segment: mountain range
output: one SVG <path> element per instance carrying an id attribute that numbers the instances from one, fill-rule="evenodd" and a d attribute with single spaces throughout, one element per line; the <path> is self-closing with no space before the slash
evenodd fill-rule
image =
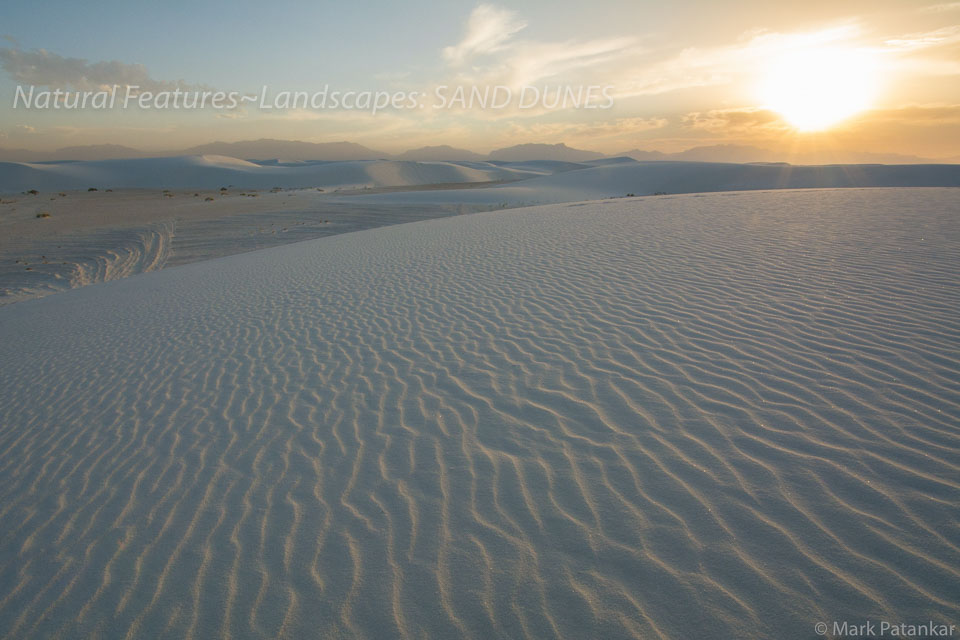
<path id="1" fill-rule="evenodd" d="M 866 163 L 891 164 L 960 163 L 960 157 L 933 159 L 907 155 L 858 152 L 823 153 L 813 152 L 790 154 L 754 146 L 726 144 L 695 147 L 676 153 L 635 149 L 609 155 L 570 147 L 565 144 L 521 144 L 494 150 L 485 155 L 447 145 L 426 146 L 397 154 L 390 154 L 348 141 L 317 143 L 270 139 L 234 142 L 214 142 L 184 149 L 150 152 L 112 144 L 63 147 L 54 151 L 38 151 L 0 148 L 0 162 L 41 162 L 74 160 L 81 161 L 132 158 L 207 155 L 220 155 L 253 160 L 277 159 L 289 162 L 308 161 L 339 161 L 384 159 L 418 161 L 492 161 L 517 162 L 536 160 L 550 160 L 570 162 L 584 162 L 607 157 L 628 157 L 640 161 L 689 161 L 751 163 L 788 162 L 795 164 Z"/>

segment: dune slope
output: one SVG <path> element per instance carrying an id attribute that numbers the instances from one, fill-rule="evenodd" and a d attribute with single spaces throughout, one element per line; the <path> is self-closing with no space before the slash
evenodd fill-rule
<path id="1" fill-rule="evenodd" d="M 543 174 L 536 162 L 527 170 L 525 163 L 499 164 L 484 162 L 466 162 L 462 163 L 395 161 L 285 162 L 273 161 L 254 162 L 225 156 L 205 155 L 73 162 L 27 163 L 0 163 L 0 192 L 17 192 L 30 189 L 61 190 L 96 188 L 188 188 L 213 189 L 228 185 L 250 189 L 322 187 L 327 188 L 359 188 L 514 180 Z"/>
<path id="2" fill-rule="evenodd" d="M 844 165 L 798 166 L 782 164 L 747 164 L 688 162 L 636 162 L 613 159 L 607 162 L 598 162 L 577 171 L 533 177 L 514 184 L 498 185 L 489 189 L 439 192 L 435 191 L 415 191 L 399 194 L 359 196 L 372 201 L 465 203 L 510 206 L 554 203 L 620 197 L 630 194 L 641 196 L 662 192 L 671 194 L 726 191 L 811 188 L 912 187 L 960 187 L 960 165 Z"/>
<path id="3" fill-rule="evenodd" d="M 960 230 L 956 189 L 737 193 L 563 205 L 456 217 L 347 234 L 145 274 L 0 308 L 0 632 L 6 637 L 212 637 L 811 638 L 815 622 L 839 620 L 956 621 L 960 612 L 960 388 Z"/>

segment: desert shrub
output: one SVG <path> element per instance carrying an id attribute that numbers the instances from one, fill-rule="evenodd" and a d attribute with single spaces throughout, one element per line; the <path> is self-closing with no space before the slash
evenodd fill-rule
<path id="1" fill-rule="evenodd" d="M 36 218 L 47 218 L 51 217 L 51 214 L 47 212 L 40 212 L 36 214 Z"/>
<path id="2" fill-rule="evenodd" d="M 94 192 L 98 191 L 98 189 L 93 187 L 89 187 L 87 191 L 90 192 Z"/>

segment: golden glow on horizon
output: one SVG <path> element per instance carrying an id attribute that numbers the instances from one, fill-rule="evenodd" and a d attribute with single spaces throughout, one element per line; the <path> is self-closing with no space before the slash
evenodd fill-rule
<path id="1" fill-rule="evenodd" d="M 851 49 L 825 48 L 812 50 L 796 51 L 773 61 L 762 82 L 760 93 L 766 107 L 778 113 L 799 131 L 818 131 L 826 129 L 870 107 L 876 94 L 877 76 L 877 63 L 868 53 Z"/>

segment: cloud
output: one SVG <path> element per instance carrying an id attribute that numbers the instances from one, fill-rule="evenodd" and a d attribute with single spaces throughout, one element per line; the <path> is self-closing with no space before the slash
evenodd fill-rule
<path id="1" fill-rule="evenodd" d="M 740 108 L 738 109 L 723 109 L 688 113 L 681 118 L 681 123 L 684 127 L 716 133 L 732 134 L 765 132 L 767 133 L 782 132 L 789 129 L 779 115 L 771 110 L 759 108 Z"/>
<path id="2" fill-rule="evenodd" d="M 28 125 L 16 125 L 14 128 L 21 133 L 36 133 L 36 128 L 32 126 Z"/>
<path id="3" fill-rule="evenodd" d="M 765 109 L 747 107 L 740 109 L 717 109 L 702 112 L 696 111 L 686 114 L 680 118 L 680 125 L 685 128 L 723 136 L 762 138 L 779 137 L 793 131 L 776 112 Z M 916 104 L 865 111 L 849 119 L 842 131 L 879 131 L 915 127 L 934 128 L 960 124 L 960 104 Z"/>
<path id="4" fill-rule="evenodd" d="M 807 32 L 777 32 L 759 31 L 747 32 L 738 41 L 710 48 L 691 47 L 669 56 L 641 61 L 641 65 L 621 72 L 628 80 L 616 83 L 616 97 L 621 98 L 655 95 L 686 89 L 754 82 L 768 63 L 790 53 L 833 47 L 863 51 L 872 55 L 881 56 L 884 68 L 906 77 L 918 75 L 953 75 L 960 71 L 955 54 L 956 46 L 960 41 L 960 24 L 932 30 L 873 40 L 868 39 L 858 22 L 846 22 Z"/>
<path id="5" fill-rule="evenodd" d="M 475 8 L 468 19 L 466 32 L 462 40 L 456 45 L 443 49 L 443 56 L 450 64 L 459 65 L 476 55 L 487 55 L 503 49 L 507 40 L 527 26 L 526 22 L 519 18 L 517 12 L 482 3 Z"/>
<path id="6" fill-rule="evenodd" d="M 471 12 L 463 39 L 458 44 L 442 49 L 442 56 L 450 66 L 460 71 L 457 80 L 462 83 L 495 85 L 500 84 L 517 87 L 547 78 L 560 77 L 578 70 L 596 67 L 630 55 L 636 42 L 635 37 L 615 37 L 580 41 L 571 39 L 549 42 L 514 38 L 527 24 L 516 12 L 483 3 Z"/>
<path id="7" fill-rule="evenodd" d="M 902 51 L 912 51 L 951 44 L 960 42 L 960 25 L 954 25 L 930 31 L 905 35 L 898 38 L 888 39 L 884 43 L 887 47 Z"/>
<path id="8" fill-rule="evenodd" d="M 906 105 L 894 108 L 880 109 L 867 112 L 859 119 L 875 123 L 896 123 L 914 126 L 936 127 L 946 124 L 960 124 L 960 104 L 925 104 L 923 105 Z"/>
<path id="9" fill-rule="evenodd" d="M 215 112 L 215 118 L 234 120 L 247 118 L 248 116 L 247 110 L 242 106 L 232 110 L 223 110 Z"/>
<path id="10" fill-rule="evenodd" d="M 511 129 L 515 135 L 521 135 L 529 139 L 550 140 L 561 138 L 567 139 L 574 138 L 594 141 L 598 139 L 619 138 L 626 135 L 641 133 L 665 128 L 668 124 L 668 120 L 661 118 L 627 117 L 608 121 L 583 123 L 569 122 L 548 123 L 536 122 L 527 123 L 521 122 L 513 123 Z"/>
<path id="11" fill-rule="evenodd" d="M 927 6 L 922 8 L 920 11 L 924 13 L 940 13 L 950 11 L 960 10 L 960 2 L 953 2 L 949 3 L 945 3 Z"/>
<path id="12" fill-rule="evenodd" d="M 583 42 L 570 41 L 553 43 L 520 43 L 513 49 L 510 61 L 510 82 L 515 86 L 532 83 L 545 78 L 560 76 L 576 70 L 599 66 L 625 56 L 628 48 L 636 42 L 633 38 L 624 37 L 594 40 Z"/>
<path id="13" fill-rule="evenodd" d="M 146 68 L 140 64 L 129 64 L 118 61 L 104 61 L 91 63 L 83 59 L 64 57 L 42 49 L 27 51 L 16 48 L 0 48 L 0 65 L 17 83 L 56 88 L 72 88 L 78 90 L 104 90 L 116 85 L 137 85 L 144 91 L 171 91 L 178 88 L 206 88 L 187 85 L 183 81 L 171 82 L 159 81 L 151 78 Z"/>
<path id="14" fill-rule="evenodd" d="M 731 83 L 738 78 L 755 74 L 771 59 L 783 55 L 788 52 L 827 46 L 842 42 L 849 42 L 859 35 L 860 27 L 854 23 L 846 23 L 821 29 L 816 31 L 787 33 L 756 31 L 747 32 L 737 42 L 710 48 L 689 47 L 659 60 L 645 60 L 642 66 L 623 72 L 628 81 L 617 83 L 617 96 L 624 97 L 660 94 L 683 89 L 714 86 Z"/>

